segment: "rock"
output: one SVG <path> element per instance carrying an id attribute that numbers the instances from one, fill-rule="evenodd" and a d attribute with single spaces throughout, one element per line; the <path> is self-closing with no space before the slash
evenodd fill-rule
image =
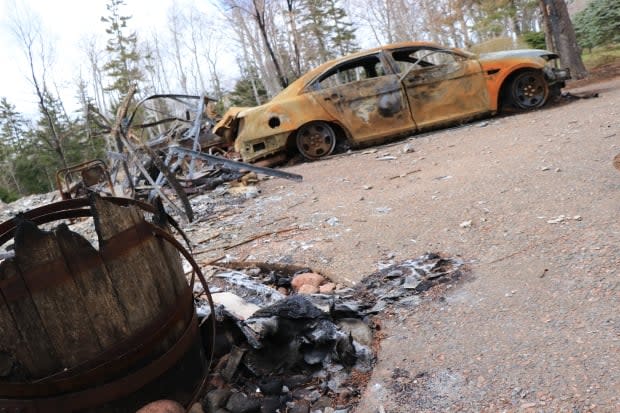
<path id="1" fill-rule="evenodd" d="M 459 225 L 460 227 L 461 228 L 470 228 L 472 224 L 472 220 L 468 220 L 463 222 Z"/>
<path id="2" fill-rule="evenodd" d="M 174 401 L 168 400 L 160 400 L 148 404 L 140 409 L 135 413 L 185 413 L 184 407 L 178 403 Z"/>
<path id="3" fill-rule="evenodd" d="M 228 400 L 231 394 L 230 390 L 222 389 L 216 389 L 207 393 L 206 397 L 208 410 L 210 412 L 214 412 L 219 408 L 224 406 Z"/>
<path id="4" fill-rule="evenodd" d="M 259 388 L 262 393 L 266 395 L 278 395 L 282 394 L 283 382 L 280 378 L 265 378 L 259 382 Z"/>
<path id="5" fill-rule="evenodd" d="M 287 408 L 289 409 L 285 410 L 289 413 L 308 413 L 310 412 L 310 408 L 309 404 L 305 401 L 299 401 L 295 402 L 287 403 Z"/>
<path id="6" fill-rule="evenodd" d="M 282 295 L 287 296 L 289 292 L 285 287 L 280 287 L 276 290 L 282 294 Z"/>
<path id="7" fill-rule="evenodd" d="M 389 155 L 385 155 L 387 156 L 384 156 L 376 158 L 377 160 L 382 161 L 387 161 L 396 160 L 397 158 L 397 157 Z"/>
<path id="8" fill-rule="evenodd" d="M 548 222 L 546 223 L 553 224 L 557 224 L 562 222 L 565 221 L 566 217 L 565 215 L 561 215 L 557 217 L 546 221 Z"/>
<path id="9" fill-rule="evenodd" d="M 315 294 L 319 292 L 319 288 L 318 288 L 315 286 L 307 284 L 305 284 L 301 286 L 298 291 L 299 294 Z"/>
<path id="10" fill-rule="evenodd" d="M 350 318 L 345 319 L 341 319 L 338 323 L 339 328 L 352 336 L 354 340 L 363 345 L 370 347 L 373 338 L 371 330 L 367 324 L 362 321 L 358 319 Z"/>
<path id="11" fill-rule="evenodd" d="M 238 392 L 232 394 L 229 398 L 226 404 L 226 409 L 233 413 L 258 413 L 260 410 L 260 401 L 256 399 L 249 397 L 243 393 Z"/>
<path id="12" fill-rule="evenodd" d="M 265 397 L 261 402 L 260 413 L 279 413 L 282 406 L 279 396 L 272 396 L 268 397 Z"/>
<path id="13" fill-rule="evenodd" d="M 191 407 L 187 413 L 204 413 L 204 410 L 201 404 L 199 403 L 194 403 Z"/>
<path id="14" fill-rule="evenodd" d="M 336 217 L 331 217 L 326 220 L 326 223 L 331 226 L 335 226 L 339 224 L 339 219 Z"/>
<path id="15" fill-rule="evenodd" d="M 311 408 L 311 411 L 319 410 L 325 413 L 330 412 L 328 413 L 333 413 L 334 410 L 331 407 L 332 401 L 329 397 L 325 396 L 323 396 L 314 403 Z"/>
<path id="16" fill-rule="evenodd" d="M 313 273 L 306 273 L 300 274 L 295 276 L 292 281 L 291 285 L 296 291 L 304 285 L 310 285 L 318 288 L 321 284 L 325 282 L 325 278 L 319 274 Z"/>
<path id="17" fill-rule="evenodd" d="M 415 152 L 415 151 L 414 147 L 412 143 L 405 143 L 407 144 L 403 145 L 402 150 L 401 148 L 402 153 L 411 153 Z"/>
<path id="18" fill-rule="evenodd" d="M 336 288 L 336 284 L 332 282 L 329 282 L 320 286 L 319 287 L 319 292 L 322 294 L 330 294 L 334 292 Z"/>
<path id="19" fill-rule="evenodd" d="M 231 314 L 240 320 L 244 320 L 251 317 L 260 307 L 247 301 L 235 294 L 228 292 L 220 292 L 218 293 L 213 293 L 212 298 L 215 305 L 221 305 Z"/>

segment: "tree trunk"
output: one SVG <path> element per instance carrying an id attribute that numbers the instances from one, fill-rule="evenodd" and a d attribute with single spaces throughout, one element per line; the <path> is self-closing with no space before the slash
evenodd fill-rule
<path id="1" fill-rule="evenodd" d="M 288 83 L 284 75 L 280 65 L 276 57 L 272 46 L 267 34 L 264 17 L 264 10 L 261 12 L 258 5 L 256 0 L 253 0 L 254 12 L 253 18 L 255 18 L 260 30 L 265 46 L 267 49 L 277 74 L 281 88 L 285 88 Z"/>
<path id="2" fill-rule="evenodd" d="M 554 46 L 553 50 L 559 54 L 562 65 L 569 68 L 573 77 L 577 79 L 581 79 L 587 76 L 587 72 L 581 58 L 581 50 L 577 43 L 575 32 L 564 0 L 541 0 L 543 16 L 547 15 L 547 24 Z"/>

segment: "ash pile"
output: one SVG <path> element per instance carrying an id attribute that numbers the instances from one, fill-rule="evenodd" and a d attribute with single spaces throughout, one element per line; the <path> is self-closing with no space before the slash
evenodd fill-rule
<path id="1" fill-rule="evenodd" d="M 381 312 L 394 307 L 406 308 L 416 304 L 411 298 L 425 292 L 433 286 L 457 280 L 460 276 L 461 261 L 442 258 L 435 254 L 428 254 L 417 259 L 393 264 L 367 277 L 353 289 L 334 283 L 308 269 L 261 264 L 238 266 L 231 263 L 230 268 L 213 267 L 209 283 L 215 305 L 216 335 L 214 342 L 214 362 L 202 406 L 206 413 L 290 412 L 295 413 L 349 413 L 356 406 L 370 376 L 375 360 L 375 350 L 378 345 L 375 332 L 379 329 Z M 197 307 L 199 315 L 206 318 L 211 314 L 206 300 L 202 301 L 199 296 Z M 418 288 L 410 288 L 414 283 L 413 277 L 419 279 Z"/>

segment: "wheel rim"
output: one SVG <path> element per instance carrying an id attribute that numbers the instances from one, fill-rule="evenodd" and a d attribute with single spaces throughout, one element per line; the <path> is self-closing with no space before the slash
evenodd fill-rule
<path id="1" fill-rule="evenodd" d="M 533 72 L 520 74 L 514 81 L 513 92 L 514 101 L 517 106 L 524 109 L 530 109 L 539 107 L 543 105 L 546 99 L 548 91 L 546 83 L 543 77 L 537 73 Z"/>
<path id="2" fill-rule="evenodd" d="M 335 134 L 333 130 L 327 123 L 321 122 L 315 122 L 304 126 L 298 131 L 296 139 L 298 150 L 303 156 L 309 159 L 316 159 L 331 154 L 335 148 L 336 140 Z"/>

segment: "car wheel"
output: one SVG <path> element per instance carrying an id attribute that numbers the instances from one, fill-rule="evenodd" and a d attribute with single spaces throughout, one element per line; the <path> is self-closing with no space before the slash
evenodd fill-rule
<path id="1" fill-rule="evenodd" d="M 524 110 L 530 110 L 538 108 L 544 105 L 548 99 L 549 89 L 543 74 L 537 71 L 528 70 L 520 73 L 512 80 L 510 87 L 511 101 L 516 108 Z"/>
<path id="2" fill-rule="evenodd" d="M 336 145 L 336 136 L 334 130 L 327 122 L 317 121 L 306 124 L 299 129 L 296 134 L 296 146 L 300 153 L 307 159 L 314 160 L 328 155 L 332 153 Z"/>

